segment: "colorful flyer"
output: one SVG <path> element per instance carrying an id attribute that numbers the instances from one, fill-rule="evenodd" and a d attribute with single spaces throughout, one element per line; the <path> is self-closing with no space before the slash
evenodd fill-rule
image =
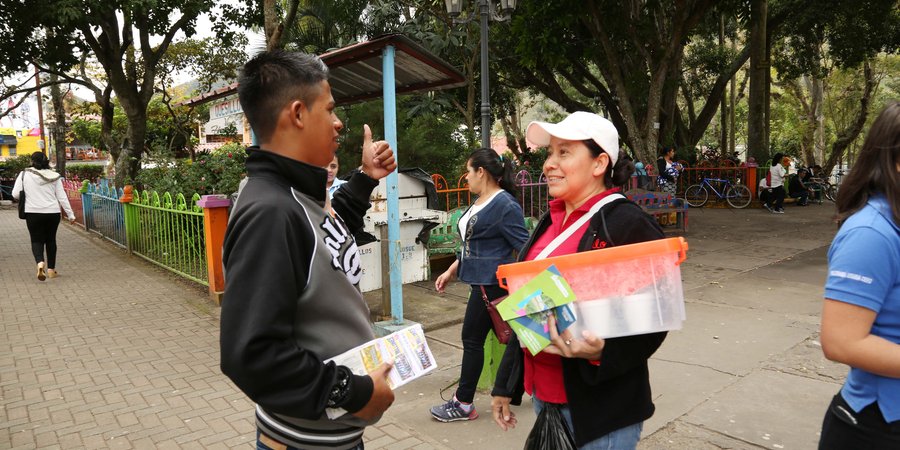
<path id="1" fill-rule="evenodd" d="M 428 345 L 421 325 L 413 325 L 384 337 L 375 339 L 327 360 L 347 367 L 356 375 L 364 375 L 374 370 L 386 360 L 394 360 L 393 369 L 388 373 L 388 384 L 394 389 L 436 369 L 437 363 Z M 326 414 L 331 420 L 342 416 L 348 413 L 341 408 L 326 408 Z"/>
<path id="2" fill-rule="evenodd" d="M 518 337 L 520 342 L 534 355 L 546 348 L 550 343 L 549 316 L 552 315 L 557 319 L 557 332 L 561 333 L 572 325 L 576 319 L 575 309 L 569 303 L 552 309 L 513 319 L 509 322 L 511 327 Z"/>
<path id="3" fill-rule="evenodd" d="M 533 355 L 550 345 L 549 317 L 553 315 L 557 321 L 557 331 L 561 333 L 576 321 L 576 313 L 571 304 L 575 299 L 575 295 L 569 284 L 555 266 L 551 265 L 510 295 L 496 307 L 502 318 L 508 322 L 521 341 Z"/>
<path id="4" fill-rule="evenodd" d="M 497 309 L 503 319 L 509 321 L 515 318 L 552 309 L 575 301 L 575 294 L 568 283 L 555 266 L 552 265 L 512 293 L 503 301 L 497 305 Z"/>

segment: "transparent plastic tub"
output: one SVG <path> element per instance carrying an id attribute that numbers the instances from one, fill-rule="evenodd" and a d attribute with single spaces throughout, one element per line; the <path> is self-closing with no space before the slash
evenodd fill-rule
<path id="1" fill-rule="evenodd" d="M 602 338 L 625 336 L 681 329 L 685 316 L 680 264 L 686 258 L 687 242 L 682 238 L 678 237 L 615 247 L 538 260 L 503 265 L 498 268 L 497 275 L 500 285 L 513 292 L 549 266 L 554 265 L 571 286 L 576 296 L 575 308 L 577 319 L 570 329 L 574 335 L 580 336 L 582 330 L 588 330 Z"/>

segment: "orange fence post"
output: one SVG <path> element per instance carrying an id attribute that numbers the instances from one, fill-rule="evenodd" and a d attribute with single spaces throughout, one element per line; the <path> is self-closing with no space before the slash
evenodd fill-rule
<path id="1" fill-rule="evenodd" d="M 224 293 L 225 285 L 224 270 L 222 260 L 224 238 L 228 221 L 228 208 L 232 203 L 225 195 L 204 195 L 196 204 L 204 209 L 204 226 L 205 248 L 207 264 L 209 291 L 210 296 L 217 304 L 221 304 L 221 300 Z"/>

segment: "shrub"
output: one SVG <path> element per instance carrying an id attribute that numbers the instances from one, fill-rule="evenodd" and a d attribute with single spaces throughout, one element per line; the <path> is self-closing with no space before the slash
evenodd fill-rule
<path id="1" fill-rule="evenodd" d="M 187 196 L 195 193 L 202 194 L 222 194 L 229 195 L 236 191 L 245 169 L 246 152 L 240 143 L 230 143 L 210 152 L 197 154 L 194 160 L 166 158 L 159 158 L 154 160 L 155 167 L 141 169 L 137 177 L 136 183 L 140 189 L 147 189 L 162 192 L 182 193 Z"/>
<path id="2" fill-rule="evenodd" d="M 97 180 L 102 174 L 104 169 L 104 165 L 94 164 L 68 164 L 66 167 L 66 172 L 67 178 L 77 178 L 80 180 L 89 180 L 93 182 Z"/>
<path id="3" fill-rule="evenodd" d="M 0 179 L 14 179 L 18 174 L 20 172 L 26 168 L 31 166 L 31 155 L 19 155 L 5 160 L 6 161 L 0 161 Z"/>

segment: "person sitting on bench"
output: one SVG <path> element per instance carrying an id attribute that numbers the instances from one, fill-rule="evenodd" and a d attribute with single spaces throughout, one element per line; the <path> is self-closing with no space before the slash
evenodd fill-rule
<path id="1" fill-rule="evenodd" d="M 802 168 L 798 170 L 797 175 L 792 178 L 789 184 L 789 196 L 798 199 L 798 206 L 808 206 L 808 199 L 811 189 L 804 184 L 803 180 L 807 173 L 807 169 Z"/>

